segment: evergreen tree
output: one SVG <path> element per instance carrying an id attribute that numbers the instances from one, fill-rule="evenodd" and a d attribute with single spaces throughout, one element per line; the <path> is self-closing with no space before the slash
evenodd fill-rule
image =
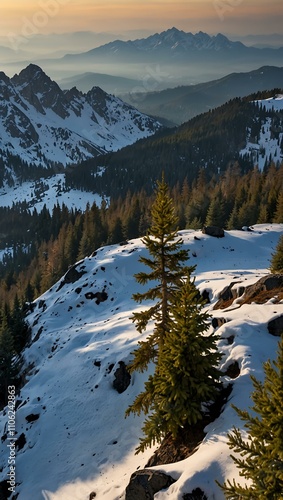
<path id="1" fill-rule="evenodd" d="M 280 340 L 277 360 L 273 362 L 267 361 L 264 366 L 265 379 L 263 383 L 252 376 L 254 391 L 251 396 L 253 402 L 252 413 L 245 410 L 241 410 L 234 406 L 237 413 L 244 422 L 248 433 L 248 439 L 244 439 L 240 430 L 236 428 L 228 435 L 228 446 L 238 454 L 237 458 L 231 455 L 240 471 L 240 475 L 249 481 L 248 485 L 242 486 L 234 481 L 228 481 L 221 486 L 228 500 L 240 500 L 245 499 L 256 500 L 281 500 L 283 493 L 283 339 Z"/>
<path id="2" fill-rule="evenodd" d="M 272 273 L 283 273 L 283 235 L 281 235 L 277 244 L 275 253 L 273 254 L 272 255 L 271 261 L 271 265 L 270 269 Z"/>
<path id="3" fill-rule="evenodd" d="M 26 345 L 29 339 L 31 334 L 31 330 L 28 324 L 25 320 L 21 305 L 17 295 L 16 294 L 14 301 L 13 307 L 11 315 L 10 325 L 10 329 L 12 336 L 13 340 L 14 350 L 19 355 Z"/>
<path id="4" fill-rule="evenodd" d="M 176 227 L 177 219 L 175 215 L 172 201 L 168 193 L 168 188 L 163 178 L 162 182 L 158 182 L 158 188 L 155 201 L 152 207 L 152 221 L 149 234 L 142 239 L 151 257 L 141 257 L 140 261 L 150 268 L 150 272 L 141 272 L 135 275 L 137 282 L 144 285 L 151 281 L 155 282 L 154 287 L 143 293 L 133 294 L 133 298 L 138 304 L 146 300 L 155 301 L 154 305 L 143 311 L 134 313 L 132 318 L 136 325 L 137 330 L 141 333 L 145 330 L 150 320 L 154 320 L 155 326 L 153 333 L 149 335 L 146 341 L 139 343 L 139 347 L 134 353 L 134 359 L 131 366 L 132 371 L 137 370 L 143 371 L 151 360 L 156 359 L 159 350 L 162 346 L 166 333 L 169 329 L 169 309 L 176 286 L 185 274 L 189 274 L 195 269 L 184 265 L 188 258 L 188 251 L 182 248 L 183 240 L 178 236 Z"/>
<path id="5" fill-rule="evenodd" d="M 281 190 L 278 196 L 276 208 L 276 211 L 274 215 L 273 222 L 278 223 L 282 223 L 283 221 L 283 193 Z"/>
<path id="6" fill-rule="evenodd" d="M 203 306 L 203 301 L 194 283 L 188 275 L 180 285 L 174 296 L 170 310 L 171 325 L 165 339 L 162 355 L 158 357 L 155 373 L 149 377 L 149 381 L 145 383 L 145 393 L 138 396 L 144 403 L 142 409 L 151 413 L 144 423 L 143 430 L 145 435 L 136 451 L 142 451 L 148 446 L 160 441 L 167 433 L 171 433 L 172 437 L 176 438 L 179 432 L 184 426 L 194 424 L 203 417 L 203 403 L 215 399 L 219 382 L 220 372 L 216 367 L 220 359 L 216 346 L 216 337 L 211 335 L 203 335 L 209 328 L 209 314 L 200 310 Z M 148 403 L 147 393 L 151 393 L 151 401 Z"/>
<path id="7" fill-rule="evenodd" d="M 7 402 L 7 392 L 8 386 L 14 384 L 17 376 L 19 367 L 15 360 L 15 354 L 13 338 L 5 317 L 3 317 L 2 324 L 0 334 L 0 398 L 3 404 Z"/>
<path id="8" fill-rule="evenodd" d="M 223 198 L 221 191 L 218 192 L 212 199 L 208 208 L 208 209 L 205 221 L 205 225 L 208 226 L 215 226 L 224 227 L 225 221 L 225 210 Z"/>
<path id="9" fill-rule="evenodd" d="M 150 281 L 154 281 L 154 286 L 145 293 L 134 294 L 133 298 L 139 303 L 145 300 L 155 301 L 154 305 L 143 311 L 134 313 L 133 319 L 139 332 L 145 331 L 150 319 L 154 321 L 153 331 L 145 341 L 139 342 L 139 347 L 133 352 L 134 358 L 129 370 L 143 372 L 151 361 L 155 361 L 155 371 L 145 384 L 145 389 L 128 409 L 126 415 L 132 413 L 139 414 L 143 412 L 150 415 L 143 427 L 145 438 L 141 439 L 137 452 L 156 442 L 160 442 L 166 433 L 171 432 L 174 437 L 183 425 L 196 422 L 201 416 L 201 404 L 212 397 L 216 390 L 217 380 L 219 376 L 215 366 L 219 358 L 218 354 L 210 352 L 215 346 L 213 341 L 197 337 L 207 330 L 207 314 L 199 312 L 202 302 L 191 276 L 195 267 L 184 265 L 188 258 L 188 251 L 181 248 L 183 241 L 178 237 L 173 204 L 168 194 L 168 188 L 163 179 L 158 185 L 156 199 L 152 208 L 152 223 L 148 234 L 143 240 L 152 258 L 143 257 L 139 259 L 151 269 L 150 273 L 140 272 L 135 277 L 139 283 L 146 284 Z"/>

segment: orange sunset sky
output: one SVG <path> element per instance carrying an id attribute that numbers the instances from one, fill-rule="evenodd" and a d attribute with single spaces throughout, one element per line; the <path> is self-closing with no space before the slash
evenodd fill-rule
<path id="1" fill-rule="evenodd" d="M 185 31 L 197 32 L 201 30 L 211 34 L 219 32 L 226 34 L 254 34 L 283 33 L 283 0 L 218 0 L 190 0 L 174 2 L 170 0 L 127 0 L 123 1 L 111 0 L 1 0 L 0 13 L 0 35 L 6 35 L 10 33 L 20 34 L 27 22 L 33 23 L 41 33 L 61 32 L 87 30 L 99 32 L 104 31 L 118 33 L 133 30 L 147 30 L 152 32 L 161 31 L 174 26 Z"/>

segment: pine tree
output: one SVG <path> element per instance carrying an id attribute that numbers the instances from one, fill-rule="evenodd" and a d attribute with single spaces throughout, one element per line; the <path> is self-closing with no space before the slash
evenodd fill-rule
<path id="1" fill-rule="evenodd" d="M 15 359 L 15 352 L 13 338 L 5 317 L 3 317 L 2 324 L 0 334 L 0 398 L 3 403 L 7 403 L 7 392 L 8 386 L 14 384 L 19 370 L 19 366 Z"/>
<path id="2" fill-rule="evenodd" d="M 205 225 L 208 226 L 215 226 L 224 227 L 225 221 L 225 208 L 223 198 L 221 191 L 219 191 L 212 199 L 209 205 L 205 221 Z"/>
<path id="3" fill-rule="evenodd" d="M 274 255 L 273 253 L 272 255 L 271 261 L 271 265 L 270 269 L 272 273 L 283 273 L 283 235 L 280 236 Z"/>
<path id="4" fill-rule="evenodd" d="M 276 223 L 282 223 L 283 221 L 283 192 L 281 191 L 280 191 L 278 196 L 276 208 L 276 211 L 274 215 L 273 222 Z"/>
<path id="5" fill-rule="evenodd" d="M 258 500 L 281 500 L 283 496 L 283 339 L 280 340 L 277 360 L 273 362 L 267 361 L 264 366 L 265 379 L 263 383 L 252 376 L 254 391 L 251 396 L 253 402 L 252 413 L 245 410 L 241 410 L 234 406 L 235 411 L 244 422 L 248 433 L 248 439 L 244 439 L 240 430 L 236 428 L 228 435 L 228 446 L 238 454 L 237 458 L 231 455 L 240 471 L 240 475 L 249 481 L 248 485 L 242 486 L 234 481 L 228 481 L 221 486 L 228 500 L 239 500 L 243 499 Z"/>
<path id="6" fill-rule="evenodd" d="M 142 451 L 148 446 L 160 441 L 169 432 L 175 439 L 183 426 L 192 425 L 203 418 L 203 403 L 214 400 L 217 393 L 217 388 L 220 384 L 219 380 L 220 372 L 217 368 L 220 358 L 216 345 L 216 337 L 211 335 L 203 335 L 209 328 L 208 313 L 201 311 L 204 304 L 194 282 L 188 276 L 180 285 L 174 296 L 170 311 L 171 325 L 165 339 L 162 355 L 158 357 L 155 373 L 149 378 L 142 400 L 146 402 L 143 409 L 152 413 L 146 420 L 143 429 L 145 435 L 136 451 Z M 151 393 L 152 397 L 151 402 L 147 404 L 146 392 Z"/>
<path id="7" fill-rule="evenodd" d="M 10 325 L 10 329 L 12 336 L 13 340 L 14 350 L 19 355 L 26 345 L 29 339 L 31 334 L 31 330 L 28 324 L 25 320 L 23 311 L 19 300 L 16 294 L 14 301 L 13 307 L 11 315 Z"/>
<path id="8" fill-rule="evenodd" d="M 141 272 L 135 275 L 137 282 L 145 286 L 149 281 L 154 281 L 154 287 L 143 293 L 133 294 L 133 299 L 139 303 L 147 300 L 155 301 L 154 305 L 143 311 L 134 313 L 132 318 L 136 325 L 137 330 L 141 333 L 145 330 L 150 320 L 154 320 L 155 326 L 153 333 L 149 335 L 146 341 L 139 343 L 139 347 L 134 353 L 134 359 L 131 366 L 132 371 L 137 370 L 142 371 L 147 368 L 149 362 L 157 358 L 159 350 L 162 346 L 166 333 L 169 329 L 169 307 L 171 303 L 174 291 L 181 278 L 186 274 L 190 274 L 195 268 L 184 265 L 188 258 L 188 251 L 182 248 L 183 240 L 178 235 L 176 226 L 177 222 L 172 201 L 168 193 L 168 187 L 163 179 L 158 185 L 155 202 L 152 207 L 152 221 L 149 234 L 142 239 L 151 257 L 141 257 L 140 261 L 150 268 L 151 272 Z"/>
<path id="9" fill-rule="evenodd" d="M 207 330 L 207 315 L 200 312 L 202 301 L 193 281 L 191 281 L 191 274 L 195 268 L 184 265 L 188 258 L 188 251 L 181 248 L 183 241 L 178 237 L 173 204 L 168 194 L 168 188 L 163 179 L 158 185 L 158 191 L 152 209 L 152 223 L 148 235 L 143 240 L 152 258 L 143 257 L 139 259 L 151 269 L 150 273 L 142 272 L 135 276 L 139 283 L 146 284 L 151 280 L 155 283 L 154 287 L 143 293 L 134 294 L 133 298 L 139 303 L 145 300 L 155 301 L 154 305 L 143 311 L 134 313 L 133 319 L 139 332 L 144 331 L 151 320 L 155 323 L 153 331 L 145 341 L 139 342 L 139 347 L 133 352 L 134 358 L 129 370 L 143 372 L 151 361 L 155 361 L 155 371 L 145 384 L 145 389 L 127 410 L 126 415 L 143 413 L 150 414 L 143 427 L 145 438 L 141 439 L 137 452 L 143 451 L 147 446 L 160 441 L 168 431 L 175 437 L 179 429 L 185 424 L 191 424 L 201 418 L 201 403 L 213 398 L 219 376 L 215 366 L 219 358 L 218 354 L 209 352 L 215 347 L 214 341 L 206 339 L 200 335 Z"/>

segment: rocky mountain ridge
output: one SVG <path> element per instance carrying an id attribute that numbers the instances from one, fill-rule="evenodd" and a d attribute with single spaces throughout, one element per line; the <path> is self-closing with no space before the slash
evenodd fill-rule
<path id="1" fill-rule="evenodd" d="M 154 133 L 161 128 L 160 124 L 119 99 L 105 92 L 100 87 L 94 87 L 85 94 L 74 88 L 63 91 L 55 81 L 51 80 L 39 66 L 31 64 L 10 79 L 1 71 L 0 76 L 0 130 L 2 167 L 7 166 L 9 153 L 32 165 L 41 165 L 45 167 L 57 165 L 61 167 L 79 162 L 107 151 L 113 151 Z"/>

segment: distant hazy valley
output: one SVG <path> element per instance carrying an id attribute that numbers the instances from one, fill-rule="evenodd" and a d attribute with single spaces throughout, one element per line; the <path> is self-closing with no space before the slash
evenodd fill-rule
<path id="1" fill-rule="evenodd" d="M 247 42 L 233 41 L 221 34 L 214 36 L 201 32 L 194 34 L 171 28 L 169 30 L 142 38 L 106 34 L 84 33 L 76 33 L 64 35 L 42 35 L 11 37 L 0 40 L 0 54 L 2 62 L 2 69 L 10 76 L 31 62 L 41 66 L 43 70 L 59 83 L 63 79 L 90 72 L 115 77 L 127 78 L 140 83 L 131 90 L 148 91 L 162 90 L 179 85 L 190 85 L 220 78 L 230 73 L 254 70 L 264 65 L 282 66 L 283 40 L 279 35 L 268 40 L 264 38 L 255 40 L 247 38 Z M 113 88 L 104 89 L 113 93 L 119 88 L 115 81 Z M 259 43 L 260 48 L 251 45 Z"/>

